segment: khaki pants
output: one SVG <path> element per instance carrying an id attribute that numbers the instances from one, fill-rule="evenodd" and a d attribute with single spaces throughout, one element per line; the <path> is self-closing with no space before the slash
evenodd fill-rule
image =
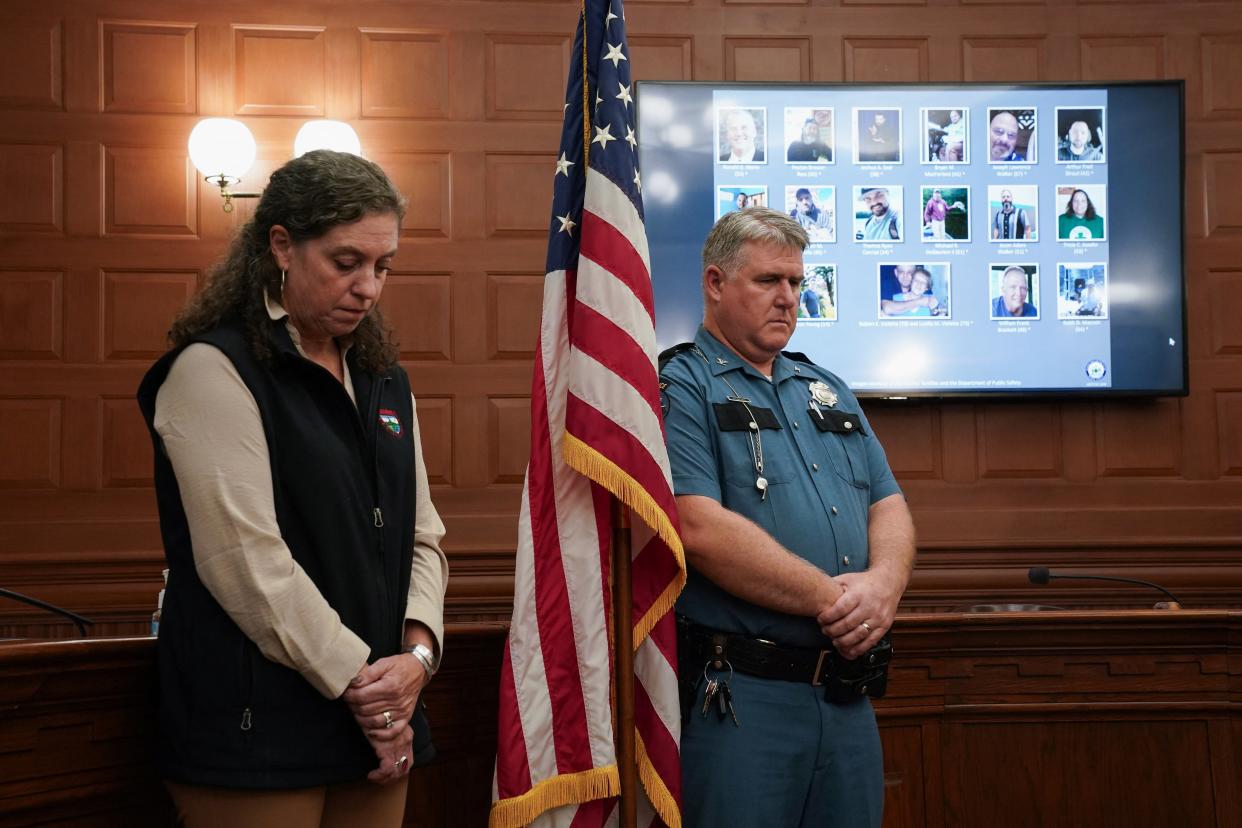
<path id="1" fill-rule="evenodd" d="M 281 790 L 253 790 L 198 786 L 164 782 L 176 806 L 178 825 L 187 828 L 272 828 L 276 826 L 334 828 L 352 828 L 357 825 L 372 828 L 399 828 L 403 823 L 408 777 L 382 786 L 365 780 L 310 788 Z"/>

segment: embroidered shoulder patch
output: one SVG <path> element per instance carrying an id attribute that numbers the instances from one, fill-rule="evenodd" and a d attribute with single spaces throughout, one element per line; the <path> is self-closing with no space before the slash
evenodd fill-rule
<path id="1" fill-rule="evenodd" d="M 401 437 L 403 431 L 403 427 L 399 418 L 395 412 L 389 409 L 380 409 L 379 414 L 379 422 L 395 437 Z"/>

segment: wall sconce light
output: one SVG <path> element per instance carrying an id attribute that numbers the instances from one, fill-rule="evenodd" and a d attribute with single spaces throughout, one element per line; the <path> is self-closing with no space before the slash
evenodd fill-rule
<path id="1" fill-rule="evenodd" d="M 233 211 L 232 199 L 237 198 L 254 198 L 260 196 L 261 192 L 237 192 L 229 189 L 240 181 L 254 163 L 257 152 L 256 143 L 248 128 L 238 120 L 221 118 L 208 118 L 198 122 L 189 136 L 189 152 L 192 162 L 207 181 L 218 186 L 223 200 L 223 211 L 229 213 Z M 294 144 L 294 156 L 298 157 L 312 150 L 329 149 L 361 155 L 360 141 L 354 129 L 344 122 L 324 119 L 305 122 L 297 134 Z"/>
<path id="2" fill-rule="evenodd" d="M 348 124 L 340 121 L 323 119 L 308 121 L 301 127 L 295 138 L 294 145 L 294 157 L 299 157 L 308 152 L 319 149 L 327 149 L 361 155 L 360 141 L 354 129 Z"/>
<path id="3" fill-rule="evenodd" d="M 238 120 L 219 118 L 208 118 L 199 122 L 192 131 L 189 138 L 188 147 L 192 162 L 207 181 L 217 185 L 224 200 L 223 209 L 226 214 L 233 211 L 232 199 L 236 197 L 256 197 L 259 193 L 234 193 L 229 186 L 237 184 L 254 163 L 258 147 L 248 128 Z"/>

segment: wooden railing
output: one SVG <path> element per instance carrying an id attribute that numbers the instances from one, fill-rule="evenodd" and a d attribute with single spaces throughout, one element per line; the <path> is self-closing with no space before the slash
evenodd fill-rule
<path id="1" fill-rule="evenodd" d="M 876 704 L 886 761 L 886 826 L 1045 828 L 1049 826 L 1156 826 L 1242 828 L 1242 611 L 1071 611 L 1034 613 L 903 615 L 894 629 L 895 659 L 888 696 Z M 0 825 L 169 825 L 172 816 L 153 761 L 155 676 L 152 638 L 0 643 Z M 446 630 L 446 663 L 425 697 L 440 757 L 412 776 L 406 826 L 485 826 L 495 745 L 496 698 L 504 625 L 455 623 Z"/>

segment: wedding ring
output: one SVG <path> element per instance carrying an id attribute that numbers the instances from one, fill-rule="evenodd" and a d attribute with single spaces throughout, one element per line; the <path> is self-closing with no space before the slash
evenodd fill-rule
<path id="1" fill-rule="evenodd" d="M 394 724 L 394 721 L 389 711 L 385 710 L 382 714 L 385 723 L 384 725 L 385 729 L 393 728 Z"/>
<path id="2" fill-rule="evenodd" d="M 872 626 L 867 622 L 863 621 L 860 626 L 865 629 L 870 634 L 873 630 Z"/>
<path id="3" fill-rule="evenodd" d="M 403 755 L 396 760 L 395 759 L 394 765 L 398 770 L 403 769 L 409 757 Z"/>

